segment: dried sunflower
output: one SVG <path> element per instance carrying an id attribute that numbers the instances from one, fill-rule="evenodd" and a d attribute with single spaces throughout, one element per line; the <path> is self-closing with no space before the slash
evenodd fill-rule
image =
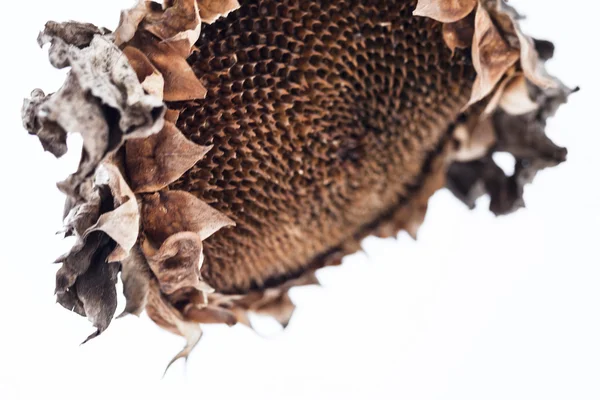
<path id="1" fill-rule="evenodd" d="M 267 0 L 165 0 L 162 4 L 139 0 L 134 8 L 122 12 L 120 24 L 114 32 L 88 24 L 49 22 L 39 37 L 40 46 L 50 42 L 50 62 L 57 68 L 71 67 L 62 89 L 48 96 L 37 88 L 23 106 L 24 127 L 39 138 L 44 148 L 59 157 L 65 153 L 67 132 L 82 133 L 83 150 L 78 170 L 58 185 L 67 197 L 64 216 L 67 234 L 78 239 L 70 252 L 60 258 L 55 290 L 61 305 L 89 318 L 99 335 L 109 326 L 117 307 L 115 286 L 120 271 L 126 299 L 125 314 L 139 314 L 144 310 L 158 325 L 187 339 L 187 345 L 174 359 L 187 356 L 201 337 L 201 323 L 250 324 L 248 313 L 269 314 L 285 327 L 295 308 L 287 293 L 292 286 L 316 284 L 315 269 L 340 263 L 342 257 L 359 249 L 361 240 L 368 235 L 393 236 L 404 229 L 415 238 L 425 215 L 429 197 L 445 185 L 471 208 L 479 195 L 490 194 L 492 212 L 504 215 L 522 206 L 523 187 L 542 169 L 565 161 L 566 150 L 553 144 L 544 133 L 545 122 L 573 91 L 545 71 L 543 63 L 553 55 L 553 44 L 528 38 L 518 27 L 518 14 L 502 0 L 363 0 L 359 1 Z M 516 159 L 515 173 L 509 177 L 492 161 L 493 153 L 510 152 Z"/>

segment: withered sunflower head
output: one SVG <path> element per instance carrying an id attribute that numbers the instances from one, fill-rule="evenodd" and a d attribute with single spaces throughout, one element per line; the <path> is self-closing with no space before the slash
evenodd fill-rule
<path id="1" fill-rule="evenodd" d="M 23 106 L 24 127 L 39 138 L 44 148 L 59 157 L 65 153 L 67 132 L 81 132 L 84 146 L 78 170 L 58 185 L 67 197 L 65 212 L 66 233 L 77 238 L 73 249 L 59 260 L 55 291 L 60 304 L 90 319 L 99 335 L 109 326 L 117 307 L 115 286 L 120 272 L 126 303 L 123 315 L 146 313 L 160 326 L 187 339 L 186 347 L 172 360 L 187 356 L 201 337 L 202 323 L 250 324 L 249 313 L 268 314 L 286 327 L 295 308 L 287 292 L 294 286 L 317 284 L 315 269 L 339 263 L 342 257 L 360 248 L 360 240 L 369 235 L 392 236 L 402 229 L 415 237 L 425 217 L 429 197 L 444 185 L 472 208 L 480 195 L 489 194 L 493 213 L 506 214 L 522 206 L 523 188 L 539 170 L 565 161 L 566 150 L 553 144 L 544 133 L 545 123 L 572 91 L 545 71 L 544 62 L 553 55 L 552 44 L 531 39 L 520 30 L 516 12 L 501 0 L 426 0 L 399 2 L 343 1 L 322 3 L 311 0 L 251 0 L 240 4 L 235 0 L 165 0 L 163 4 L 143 0 L 121 14 L 120 24 L 114 32 L 88 24 L 49 22 L 39 37 L 40 46 L 50 42 L 49 59 L 56 68 L 71 67 L 63 87 L 49 96 L 37 88 Z M 509 177 L 492 161 L 494 152 L 510 152 L 516 159 L 515 173 Z"/>

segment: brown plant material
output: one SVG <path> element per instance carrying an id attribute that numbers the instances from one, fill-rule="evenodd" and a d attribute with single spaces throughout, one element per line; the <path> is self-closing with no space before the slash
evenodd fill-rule
<path id="1" fill-rule="evenodd" d="M 142 197 L 142 213 L 143 223 L 147 237 L 154 243 L 160 245 L 169 237 L 179 232 L 194 232 L 203 241 L 222 228 L 235 225 L 233 221 L 190 194 L 182 191 L 171 190 Z"/>
<path id="2" fill-rule="evenodd" d="M 58 68 L 71 67 L 65 85 L 52 96 L 36 90 L 23 106 L 23 123 L 57 158 L 66 152 L 66 132 L 81 132 L 85 143 L 79 170 L 59 186 L 67 194 L 65 234 L 77 237 L 73 249 L 61 258 L 56 285 L 59 304 L 90 319 L 99 334 L 107 328 L 116 310 L 115 283 L 120 270 L 126 304 L 122 315 L 146 313 L 156 324 L 187 339 L 185 348 L 170 362 L 187 357 L 202 336 L 201 324 L 251 325 L 251 314 L 267 315 L 287 327 L 295 309 L 289 293 L 293 287 L 318 284 L 314 271 L 328 265 L 340 265 L 343 256 L 360 250 L 360 241 L 369 234 L 392 238 L 402 229 L 415 239 L 426 214 L 430 196 L 445 185 L 471 208 L 481 195 L 489 194 L 493 213 L 504 214 L 523 206 L 523 190 L 539 170 L 565 161 L 566 150 L 555 145 L 543 132 L 547 120 L 572 91 L 547 73 L 543 63 L 554 54 L 550 42 L 532 40 L 521 32 L 516 11 L 500 0 L 418 0 L 404 2 L 348 1 L 313 3 L 309 0 L 249 0 L 240 7 L 236 0 L 166 0 L 161 4 L 142 0 L 123 13 L 115 33 L 82 23 L 48 23 L 39 44 L 50 43 L 50 62 Z M 515 174 L 509 177 L 492 161 L 494 152 L 508 152 L 516 158 Z"/>
<path id="3" fill-rule="evenodd" d="M 474 21 L 470 18 L 463 18 L 461 20 L 443 25 L 443 37 L 446 44 L 452 51 L 454 53 L 458 49 L 465 49 L 470 47 L 473 40 L 474 32 Z"/>
<path id="4" fill-rule="evenodd" d="M 126 166 L 133 190 L 137 193 L 145 193 L 159 191 L 175 181 L 198 162 L 210 150 L 212 146 L 200 146 L 188 140 L 176 127 L 173 123 L 165 121 L 163 129 L 157 134 L 145 139 L 131 140 L 126 143 Z"/>
<path id="5" fill-rule="evenodd" d="M 521 74 L 517 74 L 517 75 L 509 79 L 504 89 L 503 87 L 502 95 L 499 101 L 499 107 L 507 113 L 515 115 L 524 114 L 532 112 L 538 109 L 539 105 L 530 98 L 528 84 L 525 76 Z"/>
<path id="6" fill-rule="evenodd" d="M 197 0 L 199 10 L 202 21 L 209 24 L 212 23 L 221 17 L 225 17 L 231 12 L 239 8 L 240 6 L 238 0 Z"/>
<path id="7" fill-rule="evenodd" d="M 414 12 L 416 16 L 428 17 L 444 23 L 452 23 L 460 20 L 466 17 L 475 7 L 478 0 L 419 0 L 416 8 Z"/>
<path id="8" fill-rule="evenodd" d="M 518 50 L 511 48 L 505 41 L 502 35 L 497 29 L 489 14 L 484 7 L 478 7 L 475 18 L 475 27 L 473 41 L 473 65 L 477 73 L 477 77 L 474 83 L 472 95 L 469 105 L 473 104 L 481 100 L 490 94 L 494 88 L 504 75 L 519 59 L 519 54 Z"/>
<path id="9" fill-rule="evenodd" d="M 32 93 L 32 98 L 25 101 L 23 108 L 24 125 L 28 131 L 38 136 L 46 149 L 59 158 L 66 150 L 66 132 L 79 132 L 83 138 L 83 154 L 78 171 L 69 177 L 60 187 L 70 195 L 76 197 L 79 186 L 94 173 L 96 167 L 128 138 L 145 137 L 160 130 L 165 107 L 159 100 L 144 93 L 135 73 L 116 46 L 101 34 L 103 30 L 78 23 L 74 29 L 68 24 L 49 23 L 38 39 L 40 46 L 51 42 L 49 53 L 51 64 L 57 68 L 71 67 L 64 85 L 54 94 L 47 96 L 39 89 Z M 110 125 L 104 116 L 108 113 L 116 113 L 119 123 Z"/>
<path id="10" fill-rule="evenodd" d="M 130 314 L 139 316 L 145 308 L 147 300 L 150 282 L 152 278 L 152 273 L 145 256 L 137 245 L 132 250 L 127 258 L 122 261 L 121 266 L 121 279 L 123 283 L 123 292 L 126 299 L 126 305 L 124 310 L 120 317 Z"/>
<path id="11" fill-rule="evenodd" d="M 148 315 L 156 324 L 173 333 L 182 336 L 186 339 L 186 345 L 169 363 L 166 368 L 167 369 L 176 361 L 182 358 L 186 359 L 202 337 L 202 331 L 199 325 L 191 321 L 186 321 L 181 313 L 171 305 L 159 289 L 157 282 L 153 278 L 150 282 L 147 300 L 146 311 Z"/>
<path id="12" fill-rule="evenodd" d="M 143 89 L 149 94 L 161 99 L 163 98 L 164 88 L 165 83 L 162 75 L 155 67 L 145 54 L 139 50 L 131 46 L 127 46 L 123 50 L 124 55 L 126 56 L 130 64 L 134 70 Z"/>
<path id="13" fill-rule="evenodd" d="M 110 164 L 101 164 L 97 170 L 94 185 L 87 196 L 88 201 L 74 206 L 66 220 L 66 233 L 77 237 L 77 243 L 69 253 L 56 261 L 63 263 L 56 276 L 56 290 L 58 302 L 66 308 L 74 310 L 87 317 L 97 329 L 86 341 L 100 334 L 109 326 L 117 306 L 116 288 L 117 275 L 121 267 L 120 262 L 127 258 L 138 237 L 139 214 L 135 197 L 125 182 L 117 168 Z"/>

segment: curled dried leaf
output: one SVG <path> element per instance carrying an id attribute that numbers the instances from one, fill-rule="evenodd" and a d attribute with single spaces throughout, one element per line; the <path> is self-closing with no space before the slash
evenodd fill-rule
<path id="1" fill-rule="evenodd" d="M 158 284 L 155 280 L 151 280 L 149 287 L 146 307 L 146 311 L 149 317 L 157 324 L 175 334 L 182 336 L 186 339 L 186 345 L 169 363 L 166 370 L 176 361 L 182 358 L 186 359 L 199 341 L 202 335 L 202 331 L 200 327 L 197 323 L 185 321 L 182 314 L 169 303 L 161 293 Z"/>
<path id="2" fill-rule="evenodd" d="M 490 210 L 497 215 L 508 214 L 524 206 L 523 194 L 525 185 L 531 182 L 540 170 L 558 165 L 566 160 L 566 149 L 555 145 L 545 134 L 546 119 L 555 112 L 559 104 L 564 103 L 571 91 L 563 86 L 558 89 L 535 89 L 540 92 L 536 98 L 537 108 L 531 112 L 517 115 L 510 114 L 498 108 L 490 119 L 496 140 L 493 150 L 511 153 L 515 158 L 515 173 L 508 177 L 501 168 L 494 162 L 491 151 L 481 158 L 468 162 L 457 162 L 452 164 L 448 172 L 448 188 L 460 199 L 470 207 L 474 207 L 476 199 L 485 194 L 490 196 Z"/>
<path id="3" fill-rule="evenodd" d="M 181 232 L 168 237 L 156 252 L 145 242 L 142 248 L 152 271 L 156 277 L 162 293 L 169 295 L 181 289 L 190 287 L 201 290 L 206 287 L 201 284 L 200 273 L 203 258 L 202 255 L 202 241 L 197 233 L 191 232 Z"/>
<path id="4" fill-rule="evenodd" d="M 123 283 L 123 292 L 126 299 L 126 305 L 124 310 L 120 317 L 130 314 L 139 316 L 144 309 L 146 305 L 150 281 L 152 278 L 152 273 L 144 255 L 139 247 L 135 246 L 132 250 L 127 258 L 122 261 L 121 279 Z"/>
<path id="5" fill-rule="evenodd" d="M 444 24 L 442 30 L 443 37 L 446 44 L 451 50 L 454 53 L 458 47 L 458 49 L 465 49 L 470 47 L 472 43 L 474 34 L 474 19 L 471 17 L 467 17 L 458 21 Z"/>
<path id="6" fill-rule="evenodd" d="M 212 23 L 221 17 L 225 17 L 231 12 L 237 10 L 240 6 L 238 0 L 197 0 L 200 15 L 203 23 L 207 23 L 208 24 Z"/>
<path id="7" fill-rule="evenodd" d="M 473 41 L 472 53 L 473 65 L 477 73 L 476 79 L 474 83 L 471 98 L 467 106 L 474 104 L 489 95 L 500 81 L 506 72 L 516 63 L 519 58 L 519 51 L 511 47 L 505 40 L 491 19 L 489 14 L 484 7 L 478 6 L 475 18 L 475 31 Z"/>
<path id="8" fill-rule="evenodd" d="M 254 312 L 272 317 L 285 329 L 288 325 L 296 308 L 296 307 L 293 303 L 287 291 L 278 294 L 262 304 L 257 308 L 253 310 Z"/>
<path id="9" fill-rule="evenodd" d="M 164 12 L 153 18 L 144 25 L 144 29 L 153 34 L 165 42 L 180 43 L 176 46 L 180 49 L 179 56 L 184 58 L 188 56 L 194 43 L 197 41 L 200 34 L 200 18 L 197 4 L 195 0 L 176 0 L 169 3 Z"/>
<path id="10" fill-rule="evenodd" d="M 198 234 L 201 240 L 204 240 L 223 227 L 234 226 L 234 222 L 221 213 L 187 192 L 173 190 L 144 196 L 142 203 L 142 219 L 146 235 L 151 241 L 159 246 L 171 236 L 180 232 L 194 232 Z"/>
<path id="11" fill-rule="evenodd" d="M 126 155 L 125 159 L 128 173 L 133 190 L 137 193 L 145 193 L 159 191 L 176 180 L 203 158 L 211 148 L 210 146 L 199 146 L 187 139 L 176 127 L 173 123 L 165 121 L 163 129 L 158 134 L 142 139 L 129 140 L 126 144 Z"/>
<path id="12" fill-rule="evenodd" d="M 117 295 L 116 290 L 117 276 L 120 269 L 120 263 L 108 262 L 106 260 L 111 249 L 107 246 L 103 246 L 93 259 L 91 267 L 82 275 L 77 280 L 76 285 L 77 296 L 81 300 L 86 316 L 90 320 L 97 330 L 84 341 L 84 343 L 102 333 L 109 325 L 115 313 L 117 305 Z"/>
<path id="13" fill-rule="evenodd" d="M 210 306 L 198 307 L 190 304 L 185 308 L 184 313 L 185 319 L 193 322 L 209 324 L 225 324 L 229 326 L 235 325 L 238 321 L 235 313 L 222 307 Z"/>
<path id="14" fill-rule="evenodd" d="M 139 50 L 131 46 L 128 46 L 123 49 L 123 52 L 128 59 L 130 64 L 136 73 L 139 81 L 146 92 L 162 100 L 164 89 L 164 80 L 161 73 L 155 68 L 147 57 Z"/>
<path id="15" fill-rule="evenodd" d="M 43 145 L 57 155 L 63 154 L 66 147 L 66 132 L 80 132 L 83 138 L 83 155 L 78 170 L 60 185 L 61 189 L 71 196 L 77 196 L 81 184 L 94 173 L 97 166 L 127 138 L 144 137 L 157 132 L 162 128 L 162 118 L 165 108 L 160 100 L 145 93 L 127 59 L 108 37 L 97 34 L 100 30 L 92 25 L 49 23 L 40 36 L 40 44 L 51 42 L 49 56 L 53 65 L 59 68 L 71 67 L 64 85 L 54 94 L 45 97 L 41 91 L 35 91 L 32 99 L 25 101 L 23 109 L 24 126 L 32 133 L 38 135 Z M 109 127 L 106 115 L 113 115 L 118 124 Z"/>
<path id="16" fill-rule="evenodd" d="M 205 97 L 207 92 L 205 88 L 196 76 L 186 60 L 187 54 L 182 57 L 182 46 L 187 46 L 187 39 L 167 41 L 160 41 L 147 32 L 140 32 L 132 42 L 134 46 L 143 52 L 162 75 L 165 83 L 163 97 L 165 101 L 183 101 L 201 99 Z"/>
<path id="17" fill-rule="evenodd" d="M 115 45 L 120 46 L 130 41 L 134 36 L 139 26 L 150 11 L 149 5 L 149 1 L 145 0 L 138 0 L 135 6 L 130 9 L 124 10 L 121 12 L 120 21 L 118 27 L 115 31 Z"/>
<path id="18" fill-rule="evenodd" d="M 515 115 L 526 114 L 538 109 L 539 105 L 531 99 L 527 82 L 523 74 L 519 74 L 510 79 L 503 91 L 498 105 L 506 112 Z"/>
<path id="19" fill-rule="evenodd" d="M 487 155 L 496 142 L 496 136 L 494 127 L 491 118 L 487 118 L 482 120 L 477 120 L 474 127 L 470 127 L 465 124 L 458 125 L 454 131 L 454 137 L 459 143 L 459 147 L 453 155 L 453 159 L 460 162 L 466 162 L 478 159 Z"/>
<path id="20" fill-rule="evenodd" d="M 545 68 L 543 60 L 541 60 L 536 48 L 534 41 L 520 30 L 519 26 L 515 24 L 515 29 L 519 40 L 521 52 L 520 57 L 520 63 L 526 78 L 534 84 L 542 89 L 555 88 L 560 86 L 559 82 L 548 74 Z"/>
<path id="21" fill-rule="evenodd" d="M 413 15 L 427 17 L 446 23 L 450 23 L 458 21 L 470 14 L 477 4 L 477 0 L 419 0 Z"/>
<path id="22" fill-rule="evenodd" d="M 99 166 L 97 173 L 97 179 L 101 180 L 100 185 L 107 185 L 110 189 L 113 200 L 114 209 L 101 215 L 96 223 L 92 226 L 84 233 L 84 237 L 92 232 L 101 231 L 105 233 L 115 241 L 117 245 L 115 249 L 109 256 L 108 261 L 113 262 L 121 261 L 128 256 L 130 250 L 136 243 L 139 231 L 139 212 L 136 198 L 116 166 L 106 163 Z"/>

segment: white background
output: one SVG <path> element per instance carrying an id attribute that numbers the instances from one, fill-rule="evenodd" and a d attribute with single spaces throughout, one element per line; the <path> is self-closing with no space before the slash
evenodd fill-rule
<path id="1" fill-rule="evenodd" d="M 54 258 L 69 247 L 54 234 L 61 226 L 62 197 L 53 185 L 76 167 L 77 150 L 58 162 L 22 129 L 19 116 L 22 99 L 35 87 L 55 91 L 63 81 L 64 71 L 55 71 L 34 41 L 45 21 L 75 19 L 115 28 L 121 8 L 129 6 L 125 0 L 7 1 L 0 26 L 3 52 L 0 58 L 2 132 L 0 262 L 0 399 L 118 399 L 122 398 L 275 399 L 454 399 L 461 400 L 600 399 L 600 264 L 599 259 L 600 193 L 598 175 L 600 168 L 598 50 L 600 6 L 594 1 L 512 0 L 512 4 L 529 17 L 524 29 L 538 37 L 552 39 L 557 46 L 556 57 L 548 68 L 568 84 L 583 87 L 548 125 L 551 138 L 569 148 L 569 163 L 541 173 L 534 185 L 525 190 L 528 209 L 497 220 L 487 210 L 487 199 L 472 213 L 444 190 L 431 200 L 429 215 L 416 243 L 402 233 L 397 240 L 366 239 L 365 252 L 346 258 L 344 266 L 319 272 L 324 287 L 296 289 L 292 295 L 299 308 L 286 332 L 278 332 L 269 325 L 260 324 L 270 337 L 265 340 L 244 328 L 209 327 L 186 367 L 178 362 L 161 381 L 162 369 L 183 344 L 181 339 L 155 326 L 147 317 L 116 320 L 103 335 L 84 346 L 78 344 L 93 330 L 88 321 L 54 304 Z"/>

